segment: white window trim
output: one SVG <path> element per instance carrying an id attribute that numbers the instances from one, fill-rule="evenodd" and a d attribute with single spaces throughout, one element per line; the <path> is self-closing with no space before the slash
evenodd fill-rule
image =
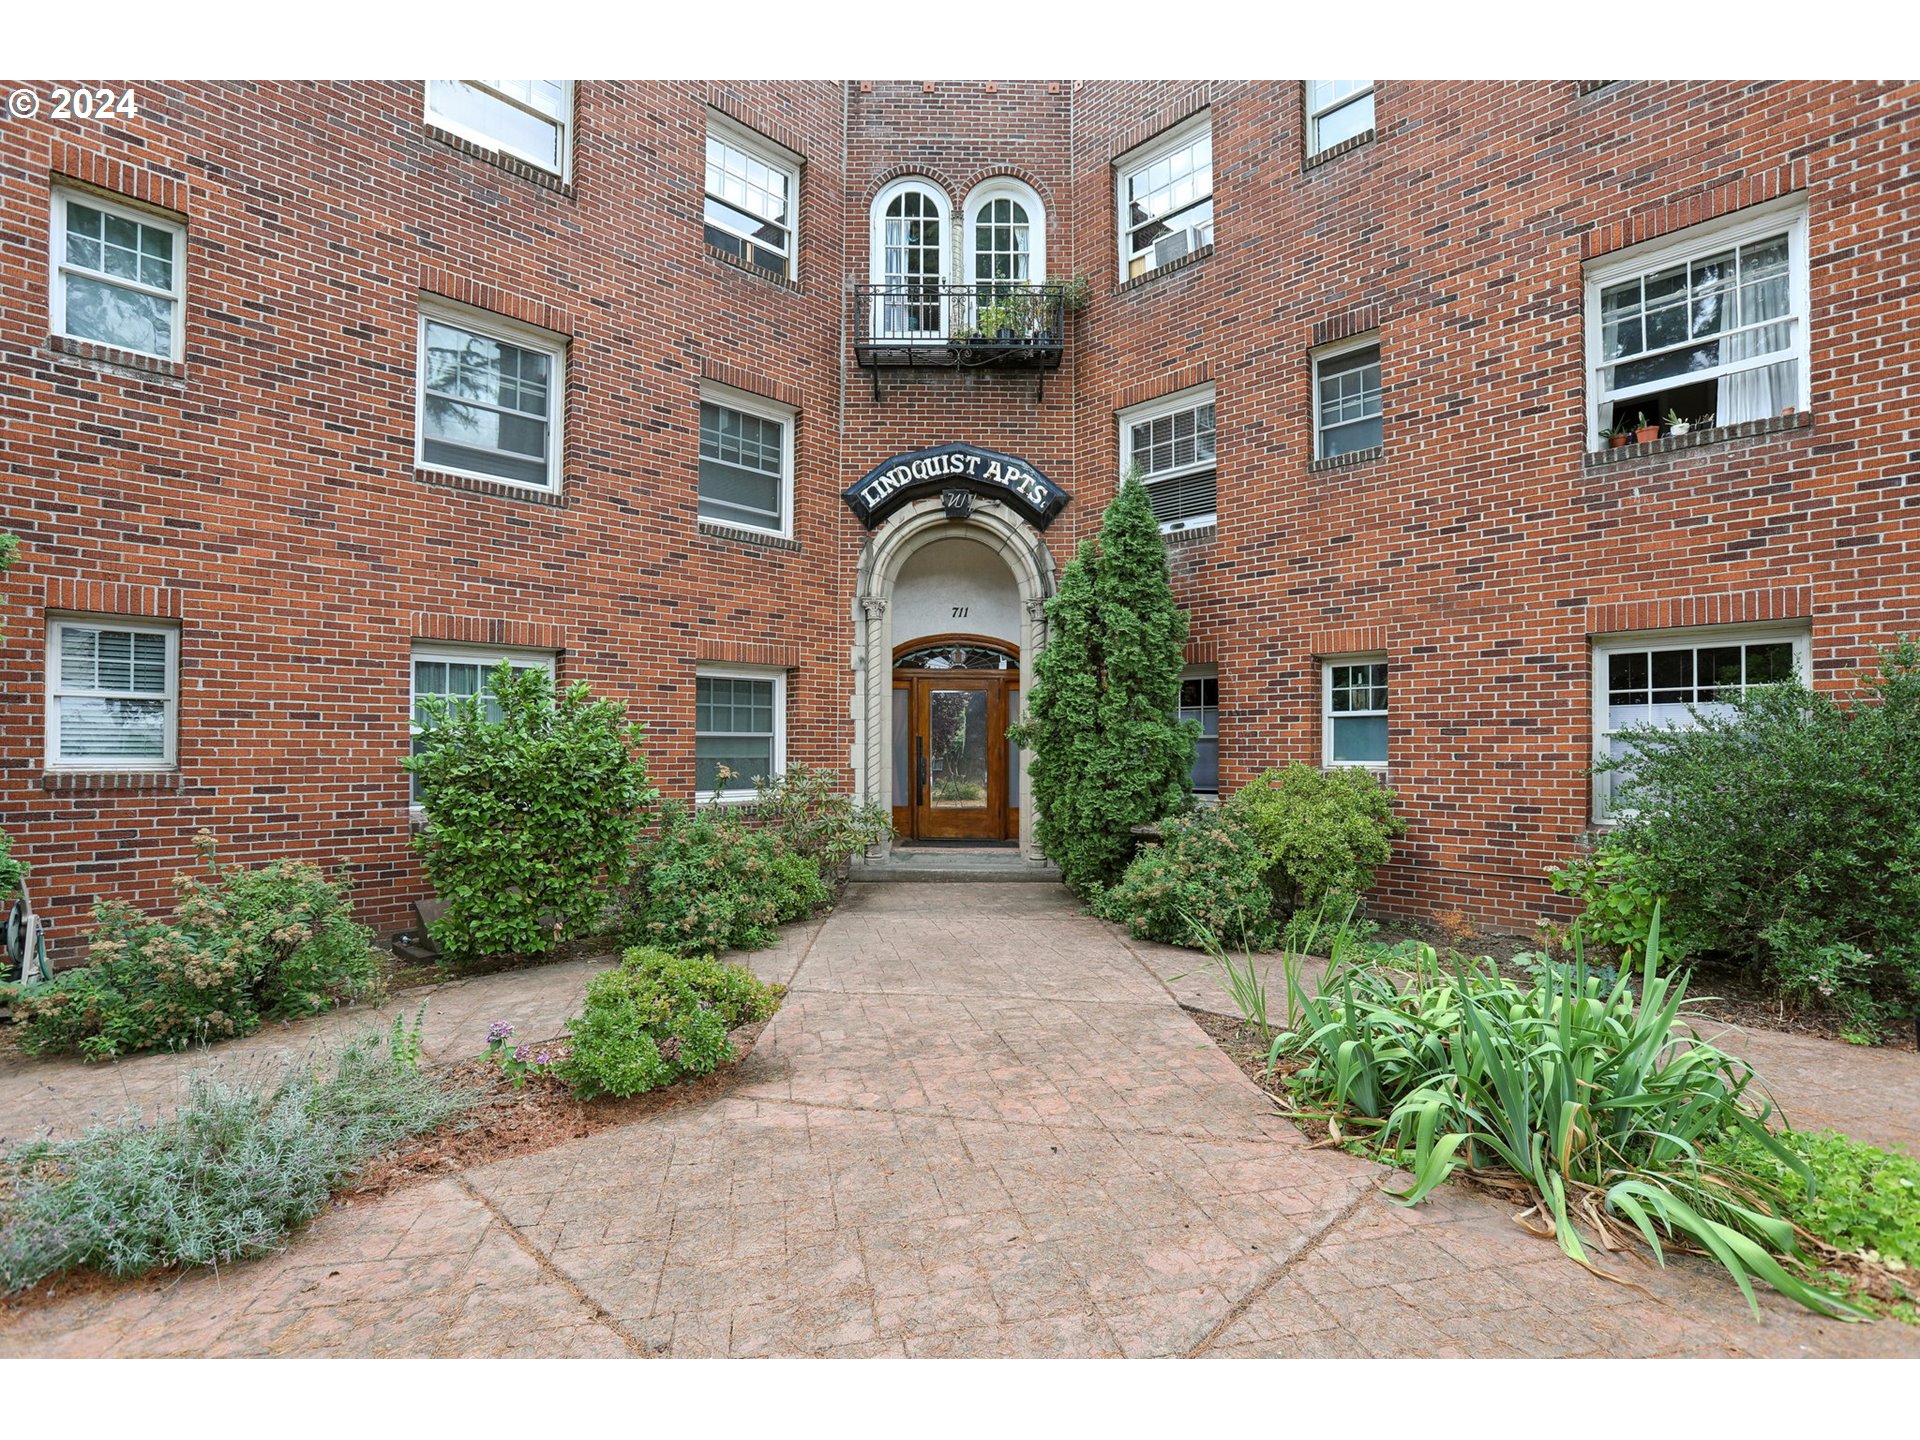
<path id="1" fill-rule="evenodd" d="M 1363 769 L 1382 774 L 1390 768 L 1392 756 L 1392 732 L 1391 703 L 1393 688 L 1393 667 L 1386 652 L 1360 652 L 1321 657 L 1321 697 L 1322 767 L 1328 769 Z M 1338 718 L 1386 717 L 1388 721 L 1388 759 L 1384 761 L 1339 760 L 1334 758 L 1334 724 L 1332 672 L 1334 667 L 1379 664 L 1388 665 L 1389 708 L 1385 710 L 1353 711 L 1340 712 Z"/>
<path id="2" fill-rule="evenodd" d="M 911 190 L 920 190 L 933 198 L 942 229 L 942 243 L 939 249 L 941 300 L 939 333 L 919 332 L 886 337 L 888 346 L 919 344 L 947 345 L 953 325 L 947 288 L 953 284 L 954 240 L 952 202 L 943 187 L 925 176 L 911 175 L 892 181 L 876 195 L 870 209 L 869 226 L 870 248 L 870 283 L 877 288 L 887 285 L 885 230 L 887 208 L 895 198 Z"/>
<path id="3" fill-rule="evenodd" d="M 772 768 L 775 778 L 787 769 L 786 746 L 787 673 L 784 668 L 710 665 L 702 664 L 696 667 L 696 680 L 705 678 L 759 680 L 771 680 L 773 684 Z M 721 792 L 695 790 L 695 802 L 701 804 L 751 804 L 757 800 L 757 793 L 750 785 L 746 788 Z M 697 743 L 698 733 L 697 709 L 693 732 Z"/>
<path id="4" fill-rule="evenodd" d="M 415 424 L 414 464 L 420 470 L 470 479 L 543 494 L 558 494 L 563 488 L 565 444 L 564 427 L 567 373 L 567 337 L 438 297 L 421 296 L 416 329 Z M 427 324 L 432 319 L 523 348 L 537 350 L 547 355 L 553 365 L 549 393 L 547 483 L 539 485 L 428 460 L 425 455 L 425 381 L 427 374 Z"/>
<path id="5" fill-rule="evenodd" d="M 1316 110 L 1312 106 L 1313 81 L 1303 82 L 1303 105 L 1305 109 L 1308 134 L 1308 157 L 1316 156 L 1333 147 L 1321 143 L 1319 138 L 1321 121 L 1326 117 L 1375 95 L 1378 81 L 1374 80 L 1365 87 Z M 1370 130 L 1377 128 L 1377 101 L 1375 107 L 1375 124 L 1366 128 Z M 1344 140 L 1335 144 L 1345 144 Z"/>
<path id="6" fill-rule="evenodd" d="M 180 687 L 180 627 L 176 624 L 120 615 L 88 614 L 61 614 L 49 618 L 45 645 L 45 767 L 52 771 L 94 773 L 148 773 L 169 772 L 177 769 Z M 165 635 L 167 688 L 163 695 L 141 694 L 139 698 L 165 701 L 164 752 L 159 760 L 109 756 L 87 757 L 63 757 L 59 752 L 59 701 L 64 693 L 85 694 L 89 691 L 64 692 L 60 687 L 59 657 L 62 632 L 67 628 L 103 628 Z"/>
<path id="7" fill-rule="evenodd" d="M 1027 211 L 1029 218 L 1029 277 L 1025 284 L 1040 285 L 1046 282 L 1046 212 L 1038 194 L 1028 185 L 1010 177 L 996 176 L 982 182 L 967 195 L 962 207 L 963 224 L 964 284 L 984 283 L 978 279 L 976 217 L 980 208 L 992 200 L 1003 198 L 1014 200 Z"/>
<path id="8" fill-rule="evenodd" d="M 1212 120 L 1210 106 L 1120 156 L 1113 163 L 1113 211 L 1116 222 L 1116 243 L 1119 281 L 1124 284 L 1131 278 L 1142 278 L 1166 267 L 1149 265 L 1138 277 L 1131 277 L 1128 272 L 1135 253 L 1129 249 L 1130 226 L 1127 211 L 1125 184 L 1129 173 L 1146 168 L 1175 151 L 1186 147 L 1202 132 L 1211 130 Z M 1217 185 L 1207 193 L 1211 200 L 1217 193 Z"/>
<path id="9" fill-rule="evenodd" d="M 575 126 L 575 81 L 563 80 L 562 116 L 558 119 L 476 80 L 462 80 L 455 83 L 471 85 L 497 100 L 549 124 L 557 123 L 561 128 L 560 162 L 557 168 L 551 159 L 535 155 L 507 144 L 497 137 L 449 118 L 434 109 L 432 102 L 432 84 L 431 80 L 422 82 L 423 115 L 427 123 L 463 138 L 489 152 L 513 157 L 560 179 L 563 184 L 570 183 Z"/>
<path id="10" fill-rule="evenodd" d="M 1607 757 L 1609 690 L 1607 675 L 1610 657 L 1618 652 L 1647 649 L 1739 645 L 1785 641 L 1792 642 L 1795 676 L 1804 684 L 1811 684 L 1811 633 L 1807 621 L 1791 621 L 1750 625 L 1685 627 L 1590 636 L 1590 750 L 1593 766 Z M 1589 812 L 1595 825 L 1605 825 L 1632 812 L 1620 807 L 1607 809 L 1603 806 L 1601 777 L 1596 770 L 1590 774 Z"/>
<path id="11" fill-rule="evenodd" d="M 1117 412 L 1118 473 L 1124 477 L 1132 463 L 1131 428 L 1137 424 L 1207 404 L 1215 405 L 1215 453 L 1211 460 L 1169 470 L 1152 477 L 1141 471 L 1140 480 L 1149 488 L 1160 482 L 1210 470 L 1219 472 L 1219 437 L 1218 410 L 1214 384 L 1206 383 Z M 1160 524 L 1162 533 L 1180 533 L 1218 524 L 1217 507 L 1215 513 Z"/>
<path id="12" fill-rule="evenodd" d="M 1587 444 L 1589 451 L 1602 448 L 1598 415 L 1603 399 L 1599 376 L 1604 367 L 1600 296 L 1608 285 L 1676 262 L 1785 231 L 1789 240 L 1789 286 L 1793 342 L 1789 357 L 1796 362 L 1799 410 L 1811 407 L 1810 331 L 1811 327 L 1807 203 L 1803 193 L 1782 200 L 1748 208 L 1725 218 L 1688 227 L 1629 247 L 1586 266 L 1584 300 Z M 1671 379 L 1654 385 L 1647 394 L 1685 382 Z M 1615 405 L 1631 405 L 1631 395 Z"/>
<path id="13" fill-rule="evenodd" d="M 415 718 L 418 710 L 417 665 L 420 661 L 465 664 L 479 664 L 490 670 L 505 660 L 518 666 L 543 667 L 558 683 L 558 652 L 536 649 L 472 646 L 435 642 L 414 642 L 409 651 L 408 664 L 408 700 L 407 718 L 409 751 L 413 740 L 422 731 Z M 425 820 L 425 809 L 418 801 L 410 800 L 410 813 L 415 820 Z"/>
<path id="14" fill-rule="evenodd" d="M 106 199 L 93 192 L 55 186 L 50 207 L 49 286 L 49 333 L 81 343 L 178 362 L 184 359 L 186 306 L 187 234 L 184 224 L 155 212 Z M 67 206 L 70 201 L 138 223 L 170 232 L 176 239 L 171 292 L 67 263 Z M 110 285 L 169 300 L 172 307 L 171 346 L 167 354 L 142 350 L 69 333 L 66 322 L 66 286 L 63 278 L 70 272 L 94 277 Z"/>
<path id="15" fill-rule="evenodd" d="M 1326 459 L 1323 441 L 1324 427 L 1321 406 L 1320 379 L 1323 364 L 1368 348 L 1381 349 L 1381 401 L 1382 441 L 1384 445 L 1386 387 L 1384 353 L 1378 330 L 1314 350 L 1311 354 L 1311 370 L 1314 459 Z"/>
<path id="16" fill-rule="evenodd" d="M 696 516 L 707 523 L 784 538 L 792 538 L 794 522 L 794 482 L 798 411 L 765 398 L 712 382 L 702 382 L 699 399 L 705 403 L 712 403 L 782 424 L 783 434 L 780 485 L 781 523 L 777 528 L 757 525 L 745 520 L 716 520 L 698 515 L 699 494 L 698 487 L 698 441 L 696 432 Z"/>
<path id="17" fill-rule="evenodd" d="M 788 265 L 787 281 L 796 282 L 800 279 L 798 270 L 801 194 L 801 175 L 804 158 L 717 110 L 709 108 L 708 113 L 708 134 L 717 134 L 731 146 L 750 154 L 771 169 L 781 172 L 788 181 L 788 243 L 786 253 Z M 713 223 L 705 220 L 704 201 L 707 193 L 704 187 L 705 156 L 703 139 L 702 164 L 702 224 Z M 754 244 L 753 236 L 740 236 Z M 731 227 L 719 226 L 735 234 Z"/>

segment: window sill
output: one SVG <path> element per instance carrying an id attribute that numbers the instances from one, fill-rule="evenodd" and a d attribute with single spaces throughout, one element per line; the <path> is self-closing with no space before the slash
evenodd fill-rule
<path id="1" fill-rule="evenodd" d="M 752 545 L 764 548 L 799 552 L 802 547 L 796 539 L 770 532 L 754 530 L 700 517 L 697 522 L 698 533 L 707 537 Z"/>
<path id="2" fill-rule="evenodd" d="M 1217 521 L 1210 521 L 1204 524 L 1185 529 L 1162 532 L 1163 543 L 1170 548 L 1186 547 L 1207 543 L 1216 539 L 1218 531 Z"/>
<path id="3" fill-rule="evenodd" d="M 1737 440 L 1761 437 L 1811 427 L 1814 418 L 1811 412 L 1796 411 L 1791 413 L 1730 426 L 1722 426 L 1703 431 L 1693 431 L 1681 436 L 1666 435 L 1646 444 L 1632 444 L 1586 452 L 1584 463 L 1589 469 L 1619 464 L 1630 460 L 1713 446 Z"/>
<path id="4" fill-rule="evenodd" d="M 558 174 L 507 152 L 481 144 L 429 122 L 424 127 L 425 134 L 430 138 L 569 199 L 574 197 L 574 186 Z"/>
<path id="5" fill-rule="evenodd" d="M 504 481 L 489 480 L 416 464 L 415 475 L 420 481 L 430 485 L 530 503 L 558 507 L 567 504 L 562 490 L 540 490 Z"/>
<path id="6" fill-rule="evenodd" d="M 753 807 L 758 804 L 758 795 L 756 791 L 732 791 L 728 792 L 695 792 L 694 803 L 699 806 Z"/>
<path id="7" fill-rule="evenodd" d="M 1375 140 L 1377 133 L 1376 128 L 1371 127 L 1321 151 L 1307 156 L 1302 165 L 1303 172 L 1309 171 L 1361 148 Z"/>
<path id="8" fill-rule="evenodd" d="M 50 335 L 47 340 L 47 351 L 123 371 L 134 372 L 144 376 L 173 380 L 185 380 L 186 368 L 183 362 L 60 335 Z"/>
<path id="9" fill-rule="evenodd" d="M 1316 459 L 1310 462 L 1307 468 L 1309 473 L 1319 473 L 1355 467 L 1370 463 L 1383 457 L 1385 448 L 1380 444 L 1335 456 Z"/>
<path id="10" fill-rule="evenodd" d="M 71 770 L 47 770 L 41 777 L 42 789 L 50 793 L 84 793 L 157 791 L 178 789 L 183 781 L 178 770 L 150 771 Z"/>
<path id="11" fill-rule="evenodd" d="M 749 263 L 717 246 L 703 240 L 703 247 L 709 256 L 732 269 L 754 277 L 795 294 L 803 293 L 801 284 L 795 279 L 778 275 Z"/>
<path id="12" fill-rule="evenodd" d="M 1213 254 L 1216 247 L 1212 241 L 1195 251 L 1119 284 L 1113 292 L 1115 296 L 1127 294 L 1197 264 Z"/>

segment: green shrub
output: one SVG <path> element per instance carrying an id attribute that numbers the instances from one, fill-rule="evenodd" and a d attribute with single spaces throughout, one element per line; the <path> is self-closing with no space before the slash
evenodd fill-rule
<path id="1" fill-rule="evenodd" d="M 1891 1153 L 1832 1131 L 1812 1133 L 1786 1130 L 1775 1137 L 1791 1161 L 1744 1135 L 1724 1142 L 1708 1157 L 1715 1163 L 1752 1176 L 1780 1193 L 1784 1215 L 1818 1240 L 1840 1251 L 1897 1268 L 1920 1269 L 1920 1162 L 1909 1156 Z"/>
<path id="2" fill-rule="evenodd" d="M 1752 1305 L 1754 1275 L 1814 1311 L 1852 1317 L 1857 1310 L 1809 1281 L 1779 1185 L 1704 1159 L 1702 1150 L 1724 1140 L 1755 1146 L 1792 1169 L 1801 1166 L 1765 1129 L 1766 1110 L 1748 1066 L 1703 1042 L 1684 1023 L 1685 986 L 1661 974 L 1657 919 L 1638 975 L 1606 986 L 1583 965 L 1551 967 L 1536 985 L 1505 978 L 1489 960 L 1446 971 L 1428 946 L 1404 991 L 1389 972 L 1337 953 L 1316 994 L 1306 994 L 1297 965 L 1288 967 L 1288 1030 L 1275 1040 L 1272 1059 L 1291 1054 L 1305 1062 L 1291 1080 L 1296 1092 L 1340 1115 L 1353 1131 L 1372 1131 L 1381 1155 L 1412 1172 L 1412 1183 L 1393 1198 L 1415 1205 L 1462 1166 L 1500 1174 L 1523 1187 L 1568 1256 L 1591 1268 L 1581 1231 L 1611 1246 L 1636 1235 L 1663 1261 L 1662 1238 L 1701 1247 L 1730 1272 Z"/>
<path id="3" fill-rule="evenodd" d="M 1165 546 L 1144 487 L 1131 472 L 1104 516 L 1097 545 L 1088 539 L 1062 571 L 1058 593 L 1046 605 L 1050 639 L 1034 660 L 1034 683 L 1026 701 L 1027 718 L 1010 731 L 1027 752 L 1039 844 L 1072 888 L 1087 895 L 1120 879 L 1134 853 L 1133 827 L 1179 811 L 1190 797 L 1197 725 L 1175 720 L 1188 621 L 1174 601 Z"/>
<path id="4" fill-rule="evenodd" d="M 1262 854 L 1247 827 L 1232 815 L 1205 808 L 1161 822 L 1162 842 L 1142 847 L 1118 884 L 1096 896 L 1092 907 L 1100 917 L 1125 924 L 1135 937 L 1169 944 L 1205 949 L 1211 944 L 1269 949 L 1276 935 Z"/>
<path id="5" fill-rule="evenodd" d="M 1887 651 L 1850 705 L 1792 683 L 1758 687 L 1699 716 L 1696 728 L 1635 731 L 1626 757 L 1599 767 L 1616 773 L 1616 828 L 1593 861 L 1559 884 L 1590 901 L 1583 923 L 1598 935 L 1622 930 L 1621 916 L 1643 914 L 1648 894 L 1662 898 L 1669 926 L 1693 953 L 1714 955 L 1794 998 L 1824 1000 L 1864 1033 L 1880 1029 L 1920 1003 L 1920 647 L 1905 641 Z M 1608 882 L 1623 875 L 1632 890 L 1623 900 Z"/>
<path id="6" fill-rule="evenodd" d="M 266 1090 L 200 1071 L 187 1079 L 183 1104 L 168 1118 L 145 1124 L 137 1112 L 120 1122 L 93 1128 L 75 1140 L 20 1145 L 6 1158 L 3 1188 L 12 1192 L 0 1207 L 0 1287 L 11 1293 L 67 1268 L 88 1267 L 119 1275 L 136 1275 L 161 1266 L 223 1264 L 278 1249 L 289 1232 L 320 1211 L 334 1189 L 375 1154 L 403 1139 L 433 1129 L 465 1103 L 372 1037 L 352 1042 L 320 1067 L 295 1067 Z"/>
<path id="7" fill-rule="evenodd" d="M 26 865 L 11 857 L 11 840 L 4 830 L 0 830 L 0 912 L 11 903 L 12 897 L 22 875 L 26 873 Z M 4 576 L 16 562 L 19 551 L 19 543 L 16 536 L 0 530 L 0 577 Z M 0 619 L 0 639 L 5 635 L 4 619 Z"/>
<path id="8" fill-rule="evenodd" d="M 779 992 L 744 969 L 701 957 L 677 956 L 658 949 L 638 948 L 628 951 L 619 967 L 595 976 L 588 984 L 583 1014 L 567 1022 L 571 1049 L 554 1070 L 583 1099 L 640 1094 L 689 1076 L 709 1073 L 735 1056 L 728 1032 L 743 1024 L 768 1018 L 777 1006 Z"/>
<path id="9" fill-rule="evenodd" d="M 172 921 L 155 920 L 126 905 L 106 901 L 94 908 L 95 927 L 87 967 L 60 973 L 50 984 L 15 991 L 11 1000 L 25 1028 L 22 1045 L 32 1054 L 76 1049 L 92 1058 L 183 1046 L 252 1033 L 264 1019 L 291 1019 L 377 993 L 383 973 L 368 930 L 352 920 L 344 881 L 330 881 L 315 864 L 283 859 L 252 869 L 217 865 L 211 837 L 203 834 L 195 843 L 209 864 L 210 878 L 181 874 L 174 881 L 180 899 Z"/>
<path id="10" fill-rule="evenodd" d="M 1579 901 L 1583 910 L 1566 932 L 1569 942 L 1602 946 L 1617 954 L 1622 964 L 1632 965 L 1640 959 L 1655 910 L 1661 901 L 1655 869 L 1646 856 L 1608 842 L 1551 873 L 1552 888 Z M 1684 934 L 1684 917 L 1671 908 L 1662 929 L 1662 948 L 1670 961 L 1683 960 L 1694 951 Z"/>
<path id="11" fill-rule="evenodd" d="M 658 837 L 641 848 L 626 898 L 622 929 L 630 941 L 683 955 L 712 955 L 723 951 L 764 948 L 778 942 L 775 926 L 783 920 L 801 918 L 830 897 L 811 862 L 783 856 L 773 835 L 751 828 L 736 811 L 719 805 L 692 809 L 671 803 L 663 807 Z"/>
<path id="12" fill-rule="evenodd" d="M 566 939 L 593 932 L 603 923 L 609 886 L 624 878 L 631 851 L 656 799 L 639 746 L 641 727 L 627 724 L 624 705 L 594 697 L 583 682 L 556 692 L 551 674 L 541 666 L 515 671 L 504 661 L 489 677 L 491 703 L 429 699 L 421 752 L 405 762 L 418 781 L 429 825 L 415 841 L 424 869 L 445 909 L 429 928 L 437 947 L 453 961 L 500 955 L 541 956 Z"/>
<path id="13" fill-rule="evenodd" d="M 823 880 L 835 882 L 850 859 L 893 833 L 888 807 L 862 803 L 835 789 L 834 771 L 795 763 L 779 776 L 760 782 L 753 810 L 756 825 L 774 837 L 785 852 L 814 862 Z"/>
<path id="14" fill-rule="evenodd" d="M 1393 813 L 1394 793 L 1360 768 L 1325 769 L 1295 763 L 1279 770 L 1268 770 L 1233 795 L 1227 806 L 1246 825 L 1264 856 L 1276 908 L 1282 914 L 1347 906 L 1372 884 L 1375 869 L 1391 857 L 1391 839 L 1405 828 Z"/>

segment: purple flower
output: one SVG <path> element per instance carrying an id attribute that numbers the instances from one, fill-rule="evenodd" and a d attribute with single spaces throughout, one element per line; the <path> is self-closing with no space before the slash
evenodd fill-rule
<path id="1" fill-rule="evenodd" d="M 529 1046 L 523 1044 L 515 1049 L 513 1053 L 513 1058 L 516 1062 L 525 1064 L 530 1059 L 531 1051 Z"/>
<path id="2" fill-rule="evenodd" d="M 490 1045 L 503 1043 L 513 1035 L 515 1027 L 509 1022 L 503 1021 L 494 1021 L 489 1028 L 487 1038 Z"/>
<path id="3" fill-rule="evenodd" d="M 535 1057 L 535 1063 L 542 1066 L 550 1065 L 551 1061 L 551 1053 L 542 1049 Z"/>

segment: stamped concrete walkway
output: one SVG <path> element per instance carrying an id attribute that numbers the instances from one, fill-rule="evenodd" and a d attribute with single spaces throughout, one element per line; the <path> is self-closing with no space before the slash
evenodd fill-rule
<path id="1" fill-rule="evenodd" d="M 546 1151 L 327 1213 L 283 1255 L 222 1273 L 59 1300 L 0 1325 L 0 1353 L 155 1355 L 1423 1355 L 1920 1354 L 1920 1333 L 1894 1325 L 1850 1326 L 1814 1319 L 1769 1296 L 1757 1322 L 1719 1274 L 1688 1262 L 1665 1271 L 1624 1263 L 1640 1289 L 1591 1277 L 1515 1225 L 1504 1207 L 1452 1187 L 1414 1211 L 1384 1201 L 1378 1167 L 1307 1144 L 1186 1017 L 1160 973 L 1167 960 L 1082 914 L 1053 886 L 858 886 L 835 915 L 758 960 L 793 989 L 731 1093 Z M 472 982 L 474 1015 L 428 1035 L 452 1054 L 473 1022 L 509 1017 L 531 1035 L 543 1027 L 503 1002 L 505 980 Z M 510 977 L 539 1005 L 585 980 L 557 968 Z M 96 1082 L 61 1073 L 66 1099 Z"/>

